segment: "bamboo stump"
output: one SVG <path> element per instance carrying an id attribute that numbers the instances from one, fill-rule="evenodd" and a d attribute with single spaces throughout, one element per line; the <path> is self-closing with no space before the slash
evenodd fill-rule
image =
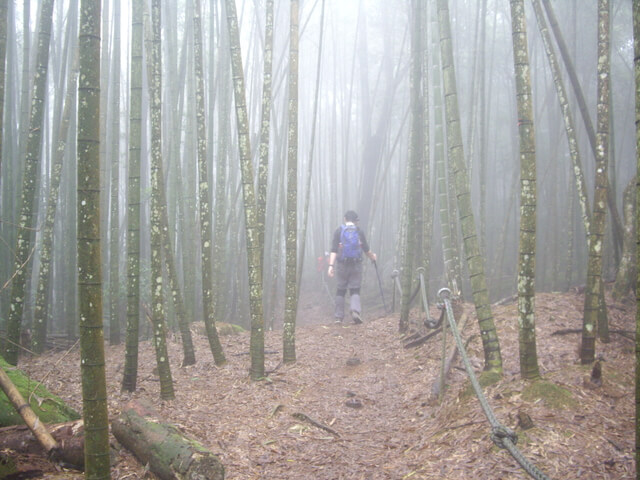
<path id="1" fill-rule="evenodd" d="M 200 480 L 198 479 L 219 480 L 224 480 L 224 467 L 217 456 L 207 450 L 198 442 L 185 436 L 173 425 L 161 422 L 158 418 L 158 414 L 152 410 L 150 406 L 139 403 L 131 402 L 116 420 L 112 421 L 112 432 L 118 441 L 135 455 L 142 464 L 148 464 L 150 471 L 163 480 L 184 479 Z"/>

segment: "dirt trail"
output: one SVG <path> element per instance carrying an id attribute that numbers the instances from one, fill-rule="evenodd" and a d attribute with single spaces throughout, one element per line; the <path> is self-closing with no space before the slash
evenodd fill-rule
<path id="1" fill-rule="evenodd" d="M 165 418 L 221 456 L 228 479 L 521 479 L 530 478 L 504 450 L 499 450 L 489 439 L 490 428 L 475 398 L 461 394 L 468 382 L 461 368 L 454 368 L 442 403 L 434 402 L 429 393 L 440 367 L 441 344 L 439 335 L 420 347 L 405 349 L 397 332 L 397 314 L 375 319 L 371 313 L 362 325 L 334 325 L 325 308 L 308 303 L 301 310 L 296 336 L 297 363 L 281 366 L 281 332 L 266 332 L 268 379 L 252 383 L 248 378 L 248 333 L 221 337 L 228 363 L 216 368 L 204 337 L 195 335 L 198 364 L 180 368 L 181 346 L 176 340 L 168 342 L 177 400 L 158 401 L 159 384 L 154 373 L 154 352 L 149 341 L 141 345 L 139 387 L 135 395 L 120 393 L 124 346 L 107 347 L 107 373 L 110 413 L 114 417 L 130 399 L 145 398 L 153 402 Z M 518 378 L 517 314 L 515 304 L 493 307 L 505 366 L 503 381 L 484 389 L 499 421 L 519 432 L 519 445 L 525 456 L 553 479 L 635 479 L 634 450 L 634 341 L 615 334 L 610 344 L 596 347 L 603 358 L 603 386 L 588 389 L 589 368 L 580 366 L 577 358 L 578 335 L 551 335 L 556 330 L 580 327 L 583 296 L 576 293 L 539 295 L 536 299 L 539 361 L 544 377 L 571 393 L 565 405 L 527 397 L 528 385 Z M 77 408 L 81 408 L 78 354 L 74 352 L 47 377 L 47 386 Z M 121 451 L 114 466 L 112 478 L 152 478 L 126 451 Z M 610 310 L 611 329 L 635 330 L 635 305 L 611 304 Z M 24 361 L 21 367 L 35 378 L 42 378 L 63 354 L 59 352 Z M 468 349 L 476 371 L 482 368 L 482 349 L 473 312 L 464 336 L 471 339 Z M 525 431 L 516 428 L 520 410 L 531 416 L 536 428 Z"/>

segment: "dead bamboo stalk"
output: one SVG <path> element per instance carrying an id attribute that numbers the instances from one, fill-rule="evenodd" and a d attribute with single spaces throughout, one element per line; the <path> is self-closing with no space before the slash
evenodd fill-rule
<path id="1" fill-rule="evenodd" d="M 455 342 L 452 349 L 446 361 L 444 371 L 444 378 L 445 380 L 456 358 L 458 351 Z M 432 386 L 432 396 L 438 399 L 442 392 L 440 391 L 441 383 L 444 384 L 439 376 L 435 381 Z M 465 310 L 462 314 L 458 323 L 458 327 L 460 331 L 463 331 L 468 318 L 468 314 Z"/>
<path id="2" fill-rule="evenodd" d="M 58 449 L 58 444 L 48 431 L 45 425 L 40 421 L 38 417 L 25 400 L 4 370 L 0 366 L 0 386 L 23 419 L 28 427 L 48 454 L 52 453 L 54 450 Z"/>

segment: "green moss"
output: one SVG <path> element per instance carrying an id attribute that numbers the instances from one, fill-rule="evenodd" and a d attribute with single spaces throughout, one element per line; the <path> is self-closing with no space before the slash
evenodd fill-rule
<path id="1" fill-rule="evenodd" d="M 539 399 L 543 400 L 547 406 L 558 409 L 573 408 L 577 406 L 577 402 L 573 397 L 570 391 L 551 382 L 543 380 L 539 380 L 530 383 L 523 389 L 522 396 L 523 400 L 531 402 L 535 401 Z"/>
<path id="2" fill-rule="evenodd" d="M 239 325 L 228 323 L 220 322 L 216 322 L 216 326 L 218 330 L 218 334 L 221 336 L 232 335 L 236 335 L 246 331 L 247 330 Z"/>
<path id="3" fill-rule="evenodd" d="M 49 392 L 44 386 L 39 385 L 31 397 L 30 406 L 42 422 L 47 423 L 60 423 L 80 419 L 80 415 L 74 410 L 68 406 L 58 397 Z M 5 360 L 0 357 L 0 367 L 6 372 L 10 379 L 17 388 L 23 397 L 28 400 L 38 382 L 35 381 L 26 376 L 23 372 L 8 364 Z M 24 424 L 24 422 L 7 397 L 4 392 L 0 391 L 0 426 L 6 426 Z"/>
<path id="4" fill-rule="evenodd" d="M 493 370 L 483 371 L 478 379 L 481 386 L 486 387 L 498 383 L 502 378 L 502 374 Z"/>
<path id="5" fill-rule="evenodd" d="M 493 370 L 482 371 L 478 377 L 478 381 L 480 385 L 483 389 L 488 386 L 493 385 L 499 382 L 502 378 L 502 374 Z M 464 390 L 460 394 L 460 400 L 464 400 L 476 394 L 469 380 Z"/>
<path id="6" fill-rule="evenodd" d="M 15 462 L 8 454 L 0 452 L 0 478 L 4 478 L 8 476 L 17 472 L 17 468 Z"/>

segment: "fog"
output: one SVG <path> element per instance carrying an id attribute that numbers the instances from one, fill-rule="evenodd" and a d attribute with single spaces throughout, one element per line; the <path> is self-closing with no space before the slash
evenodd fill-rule
<path id="1" fill-rule="evenodd" d="M 411 3 L 407 0 L 305 0 L 300 2 L 297 156 L 297 266 L 301 271 L 300 294 L 311 302 L 329 302 L 335 288 L 317 262 L 330 248 L 331 236 L 347 210 L 356 210 L 373 251 L 387 300 L 393 295 L 392 271 L 401 269 L 408 213 L 417 209 L 434 222 L 416 250 L 416 266 L 425 263 L 425 245 L 429 244 L 428 296 L 446 285 L 436 162 L 450 153 L 443 109 L 439 29 L 435 2 L 422 1 L 422 95 L 424 120 L 422 164 L 429 176 L 424 181 L 421 205 L 407 203 L 411 116 Z M 207 158 L 209 178 L 202 178 L 197 166 L 196 74 L 194 68 L 194 0 L 162 1 L 162 157 L 171 247 L 178 283 L 190 321 L 202 320 L 202 235 L 199 194 L 203 181 L 209 183 L 211 223 L 223 226 L 214 253 L 223 266 L 216 283 L 218 320 L 250 325 L 244 209 L 225 2 L 201 0 Z M 475 221 L 492 301 L 516 293 L 519 227 L 520 157 L 510 8 L 507 0 L 449 0 L 449 8 L 460 124 Z M 22 328 L 33 326 L 44 242 L 51 244 L 51 276 L 46 286 L 50 333 L 74 335 L 77 305 L 75 242 L 75 117 L 72 113 L 66 138 L 62 138 L 63 109 L 77 44 L 76 1 L 55 2 L 51 37 L 32 249 L 29 256 Z M 563 290 L 586 283 L 587 247 L 563 117 L 552 73 L 531 2 L 525 2 L 535 134 L 537 185 L 537 291 Z M 102 8 L 101 107 L 101 220 L 103 305 L 106 328 L 124 329 L 127 298 L 127 237 L 131 143 L 131 2 L 106 0 Z M 11 303 L 11 282 L 16 268 L 15 247 L 20 217 L 20 200 L 39 27 L 39 2 L 30 2 L 29 31 L 24 31 L 25 10 L 23 2 L 9 2 L 0 187 L 0 279 L 3 286 L 0 329 L 5 331 Z M 264 246 L 263 289 L 265 324 L 281 326 L 284 306 L 287 161 L 288 157 L 290 2 L 274 2 L 272 89 Z M 633 44 L 631 1 L 611 1 L 611 70 L 609 178 L 618 214 L 622 219 L 623 190 L 636 176 Z M 265 54 L 265 1 L 237 1 L 251 156 L 256 177 L 260 158 Z M 597 79 L 597 2 L 557 0 L 551 3 L 583 92 L 591 122 L 596 123 Z M 143 316 L 151 301 L 150 218 L 151 128 L 147 69 L 143 73 L 141 160 L 140 294 Z M 595 158 L 563 60 L 558 57 L 571 111 L 590 203 L 594 194 Z M 45 216 L 60 139 L 67 140 L 51 238 L 45 237 Z M 614 280 L 622 253 L 613 238 L 608 210 L 603 273 L 607 280 Z M 375 269 L 367 265 L 363 288 L 365 303 L 376 306 L 380 301 Z M 169 291 L 164 292 L 168 318 L 175 318 L 175 308 Z M 470 299 L 465 260 L 462 252 L 463 294 Z M 453 212 L 450 226 L 458 232 L 459 223 Z M 309 199 L 307 228 L 304 222 L 307 195 Z M 149 43 L 144 48 L 144 62 L 149 60 Z M 447 184 L 453 182 L 452 172 L 446 171 Z M 145 31 L 149 34 L 148 4 Z"/>

